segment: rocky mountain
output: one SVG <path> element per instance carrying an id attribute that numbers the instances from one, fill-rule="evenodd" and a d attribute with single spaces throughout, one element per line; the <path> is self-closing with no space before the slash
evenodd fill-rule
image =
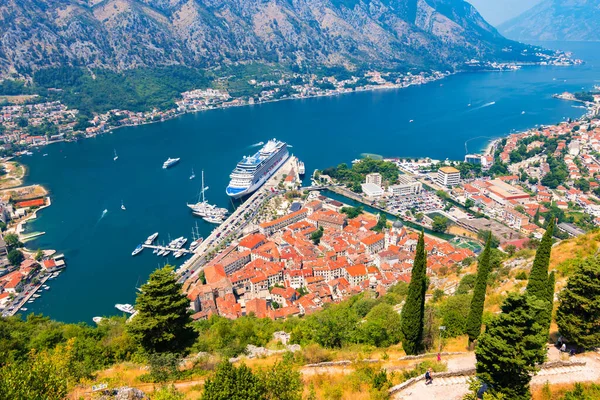
<path id="1" fill-rule="evenodd" d="M 16 73 L 27 74 L 44 67 L 67 64 L 120 70 L 149 66 L 182 65 L 198 67 L 216 67 L 225 63 L 255 61 L 304 65 L 342 66 L 349 68 L 372 65 L 387 68 L 456 66 L 471 58 L 501 60 L 520 54 L 523 45 L 507 40 L 485 21 L 470 4 L 462 0 L 26 0 L 4 0 L 0 5 L 0 74 Z"/>
<path id="2" fill-rule="evenodd" d="M 600 41 L 600 1 L 596 0 L 545 0 L 519 16 L 499 26 L 499 30 L 508 37 L 520 41 Z"/>

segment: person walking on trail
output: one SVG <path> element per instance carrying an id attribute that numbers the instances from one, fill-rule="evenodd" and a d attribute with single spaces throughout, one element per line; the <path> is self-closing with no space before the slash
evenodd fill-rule
<path id="1" fill-rule="evenodd" d="M 433 381 L 432 374 L 431 376 L 432 369 L 430 368 L 426 371 L 425 376 L 425 384 L 428 385 L 432 383 Z"/>
<path id="2" fill-rule="evenodd" d="M 437 357 L 437 361 L 440 362 L 441 360 L 441 355 L 438 351 Z"/>

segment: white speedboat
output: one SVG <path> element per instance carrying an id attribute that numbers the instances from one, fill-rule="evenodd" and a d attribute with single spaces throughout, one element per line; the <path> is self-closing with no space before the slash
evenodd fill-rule
<path id="1" fill-rule="evenodd" d="M 113 160 L 115 161 L 119 159 L 117 158 L 119 158 L 117 154 L 116 149 L 114 151 L 114 156 Z"/>
<path id="2" fill-rule="evenodd" d="M 191 180 L 195 179 L 195 174 L 193 169 L 192 168 L 192 172 L 189 178 Z"/>
<path id="3" fill-rule="evenodd" d="M 140 253 L 143 249 L 142 245 L 140 243 L 134 250 L 132 253 L 132 256 L 135 256 Z"/>
<path id="4" fill-rule="evenodd" d="M 124 204 L 122 200 L 121 208 L 122 210 L 126 210 L 126 206 L 125 208 Z"/>
<path id="5" fill-rule="evenodd" d="M 210 215 L 202 218 L 207 222 L 215 224 L 220 224 L 224 222 L 223 217 L 218 215 Z"/>
<path id="6" fill-rule="evenodd" d="M 147 244 L 152 244 L 157 237 L 158 237 L 159 233 L 157 232 L 149 236 L 145 242 Z"/>
<path id="7" fill-rule="evenodd" d="M 163 164 L 162 168 L 165 169 L 172 167 L 180 161 L 180 158 L 168 158 Z"/>
<path id="8" fill-rule="evenodd" d="M 119 310 L 126 313 L 132 314 L 136 311 L 135 310 L 131 304 L 115 304 L 115 307 Z"/>

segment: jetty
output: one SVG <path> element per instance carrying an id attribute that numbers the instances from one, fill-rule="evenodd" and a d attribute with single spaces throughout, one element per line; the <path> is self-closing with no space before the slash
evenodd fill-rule
<path id="1" fill-rule="evenodd" d="M 185 254 L 190 254 L 193 252 L 188 249 L 184 248 L 180 248 L 165 246 L 156 245 L 148 244 L 142 244 L 142 247 L 145 248 L 156 249 L 161 250 L 165 250 L 173 252 L 181 252 Z"/>

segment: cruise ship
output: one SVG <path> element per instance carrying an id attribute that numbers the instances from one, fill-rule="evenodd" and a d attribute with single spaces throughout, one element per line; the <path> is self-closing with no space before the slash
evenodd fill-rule
<path id="1" fill-rule="evenodd" d="M 258 152 L 253 155 L 244 157 L 237 165 L 230 176 L 231 180 L 226 190 L 227 195 L 234 198 L 239 198 L 255 191 L 263 185 L 283 164 L 289 158 L 289 154 L 286 143 L 273 139 L 267 142 Z"/>

